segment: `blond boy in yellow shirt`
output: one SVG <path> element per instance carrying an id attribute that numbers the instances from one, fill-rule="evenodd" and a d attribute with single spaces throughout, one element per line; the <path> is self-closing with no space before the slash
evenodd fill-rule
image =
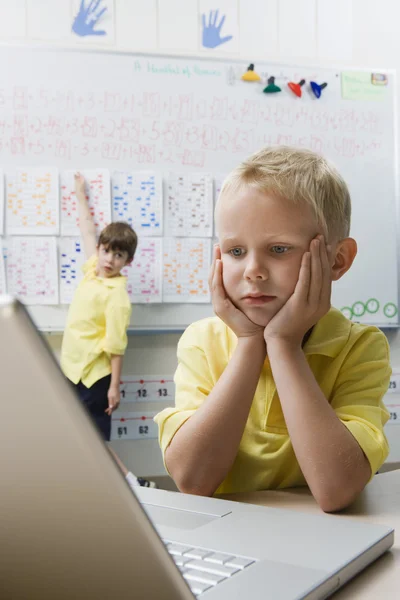
<path id="1" fill-rule="evenodd" d="M 128 223 L 118 222 L 112 223 L 102 230 L 97 243 L 95 227 L 88 205 L 85 192 L 85 179 L 78 173 L 75 178 L 76 196 L 78 201 L 79 223 L 86 258 L 88 259 L 83 268 L 84 277 L 78 286 L 69 310 L 61 351 L 61 366 L 64 373 L 74 386 L 81 400 L 89 412 L 105 440 L 110 440 L 111 422 L 111 414 L 118 407 L 120 400 L 120 379 L 123 357 L 127 344 L 127 336 L 126 331 L 130 321 L 131 305 L 126 288 L 126 277 L 121 276 L 121 270 L 133 260 L 137 245 L 137 235 Z"/>
<path id="2" fill-rule="evenodd" d="M 356 241 L 349 236 L 351 205 L 348 188 L 336 169 L 323 158 L 309 151 L 285 147 L 262 149 L 233 170 L 224 183 L 216 208 L 216 226 L 220 240 L 215 246 L 209 282 L 216 316 L 192 324 L 179 341 L 175 407 L 165 409 L 154 418 L 159 426 L 159 439 L 167 469 L 182 491 L 202 495 L 308 485 L 320 507 L 327 512 L 342 509 L 354 500 L 387 457 L 388 445 L 383 430 L 388 414 L 382 402 L 390 377 L 389 351 L 386 337 L 375 327 L 353 323 L 330 305 L 331 285 L 348 271 L 357 253 Z"/>

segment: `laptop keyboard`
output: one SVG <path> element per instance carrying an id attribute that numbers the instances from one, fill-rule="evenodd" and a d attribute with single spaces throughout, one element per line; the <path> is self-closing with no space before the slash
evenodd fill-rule
<path id="1" fill-rule="evenodd" d="M 256 562 L 255 559 L 217 552 L 207 549 L 195 547 L 179 543 L 164 540 L 166 547 L 188 584 L 192 592 L 197 596 L 235 575 Z"/>

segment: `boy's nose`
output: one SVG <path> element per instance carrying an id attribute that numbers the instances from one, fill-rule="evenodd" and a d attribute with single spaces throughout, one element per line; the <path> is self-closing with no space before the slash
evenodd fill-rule
<path id="1" fill-rule="evenodd" d="M 258 261 L 252 260 L 246 267 L 244 274 L 245 278 L 249 280 L 267 280 L 269 277 L 268 268 L 264 265 Z"/>

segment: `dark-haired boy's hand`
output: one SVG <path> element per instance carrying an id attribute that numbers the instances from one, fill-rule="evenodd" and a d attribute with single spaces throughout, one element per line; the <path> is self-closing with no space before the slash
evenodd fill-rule
<path id="1" fill-rule="evenodd" d="M 75 173 L 74 177 L 75 183 L 75 192 L 79 199 L 79 195 L 80 196 L 84 198 L 86 197 L 85 186 L 85 179 L 83 175 L 78 172 L 79 173 Z"/>
<path id="2" fill-rule="evenodd" d="M 111 415 L 113 411 L 117 409 L 119 405 L 120 401 L 120 391 L 119 386 L 116 386 L 110 385 L 107 396 L 108 396 L 108 403 L 109 405 L 107 409 L 105 410 L 106 414 Z"/>
<path id="3" fill-rule="evenodd" d="M 215 244 L 213 252 L 213 260 L 209 277 L 209 285 L 211 293 L 212 302 L 215 314 L 229 326 L 238 338 L 259 336 L 262 337 L 264 332 L 264 328 L 254 323 L 247 318 L 243 312 L 236 308 L 228 296 L 224 287 L 222 273 L 223 266 L 222 264 L 220 247 Z"/>
<path id="4" fill-rule="evenodd" d="M 267 325 L 264 331 L 264 336 L 267 346 L 277 340 L 298 346 L 300 346 L 306 332 L 322 318 L 330 309 L 331 289 L 331 271 L 328 256 L 331 247 L 325 245 L 324 237 L 319 235 L 311 241 L 310 250 L 303 255 L 297 284 L 293 293 L 286 303 Z"/>

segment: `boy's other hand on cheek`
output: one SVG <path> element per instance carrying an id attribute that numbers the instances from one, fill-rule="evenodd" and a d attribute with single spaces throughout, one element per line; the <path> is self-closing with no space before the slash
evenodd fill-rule
<path id="1" fill-rule="evenodd" d="M 109 390 L 108 391 L 108 401 L 109 405 L 107 409 L 105 410 L 106 414 L 111 415 L 113 411 L 117 409 L 119 405 L 120 401 L 120 391 L 119 386 L 110 386 Z"/>
<path id="2" fill-rule="evenodd" d="M 326 246 L 323 235 L 319 235 L 311 241 L 310 250 L 303 255 L 297 283 L 294 292 L 283 306 L 267 325 L 264 331 L 264 336 L 268 350 L 268 345 L 277 341 L 284 342 L 301 348 L 303 337 L 310 328 L 329 311 L 331 294 L 331 273 L 328 255 L 330 248 Z"/>
<path id="3" fill-rule="evenodd" d="M 209 277 L 209 284 L 214 311 L 217 316 L 226 323 L 231 330 L 235 333 L 238 338 L 251 337 L 262 337 L 264 333 L 264 328 L 252 322 L 243 312 L 236 308 L 228 296 L 224 287 L 222 274 L 223 270 L 220 247 L 215 245 L 213 251 L 213 260 Z"/>

